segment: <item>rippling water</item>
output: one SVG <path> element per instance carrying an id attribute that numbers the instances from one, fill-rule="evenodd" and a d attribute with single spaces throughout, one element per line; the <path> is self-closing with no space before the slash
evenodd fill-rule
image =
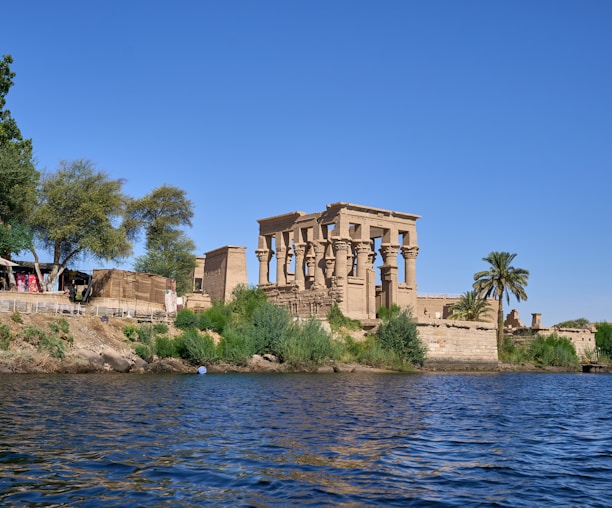
<path id="1" fill-rule="evenodd" d="M 0 376 L 0 503 L 4 506 L 252 506 L 609 506 L 612 481 L 612 427 L 610 419 L 612 375 L 499 373 L 489 374 L 381 375 L 377 374 L 283 375 L 102 375 Z"/>

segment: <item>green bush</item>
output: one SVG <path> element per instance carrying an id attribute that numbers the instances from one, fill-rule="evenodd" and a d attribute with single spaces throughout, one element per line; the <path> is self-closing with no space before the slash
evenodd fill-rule
<path id="1" fill-rule="evenodd" d="M 201 334 L 196 328 L 189 328 L 181 335 L 180 344 L 182 357 L 192 362 L 201 363 L 213 362 L 218 359 L 213 338 L 207 334 Z"/>
<path id="2" fill-rule="evenodd" d="M 277 306 L 271 303 L 266 302 L 255 310 L 252 320 L 251 326 L 245 327 L 245 331 L 253 344 L 254 353 L 261 354 L 272 354 L 280 358 L 282 357 L 282 342 L 285 338 L 288 332 L 291 322 L 291 318 L 286 309 Z"/>
<path id="3" fill-rule="evenodd" d="M 137 344 L 134 349 L 136 354 L 140 357 L 147 362 L 152 362 L 153 358 L 154 355 L 152 350 L 148 345 L 144 344 Z"/>
<path id="4" fill-rule="evenodd" d="M 163 358 L 172 357 L 176 355 L 176 351 L 175 344 L 173 340 L 165 336 L 160 336 L 155 339 L 156 348 L 155 346 L 156 353 L 159 357 Z"/>
<path id="5" fill-rule="evenodd" d="M 194 312 L 190 309 L 185 309 L 185 308 L 178 311 L 175 320 L 175 326 L 180 329 L 186 329 L 197 326 L 197 318 Z"/>
<path id="6" fill-rule="evenodd" d="M 364 340 L 356 341 L 350 337 L 345 337 L 341 355 L 342 361 L 349 362 L 355 362 L 373 367 L 388 368 L 399 370 L 406 370 L 406 366 L 394 351 L 383 348 L 377 336 L 375 335 L 366 336 Z"/>
<path id="7" fill-rule="evenodd" d="M 225 330 L 217 348 L 219 359 L 241 366 L 247 365 L 249 359 L 253 354 L 253 345 L 251 340 L 237 328 L 230 326 Z"/>
<path id="8" fill-rule="evenodd" d="M 155 334 L 163 335 L 164 334 L 168 333 L 168 326 L 164 323 L 157 323 L 153 325 L 153 330 Z"/>
<path id="9" fill-rule="evenodd" d="M 398 313 L 394 312 L 390 313 L 389 317 L 382 321 L 377 332 L 377 335 L 382 347 L 387 350 L 394 352 L 400 360 L 407 362 L 414 365 L 422 365 L 425 359 L 426 350 L 419 338 L 416 325 L 413 320 L 409 311 L 405 310 Z"/>
<path id="10" fill-rule="evenodd" d="M 529 347 L 530 354 L 534 361 L 544 366 L 556 366 L 569 367 L 579 365 L 579 360 L 575 348 L 570 339 L 564 337 L 560 337 L 555 334 L 545 336 L 538 335 Z"/>
<path id="11" fill-rule="evenodd" d="M 294 367 L 314 367 L 322 364 L 327 360 L 333 359 L 336 355 L 336 350 L 329 334 L 322 328 L 321 323 L 316 319 L 312 318 L 302 323 L 296 323 L 289 329 L 280 344 L 279 359 Z"/>
<path id="12" fill-rule="evenodd" d="M 2 324 L 0 327 L 0 349 L 7 350 L 11 341 L 12 337 L 10 326 L 6 324 Z"/>
<path id="13" fill-rule="evenodd" d="M 46 336 L 40 339 L 39 347 L 39 351 L 45 351 L 49 353 L 53 358 L 61 359 L 65 357 L 65 349 L 64 342 L 59 338 L 55 336 Z"/>
<path id="14" fill-rule="evenodd" d="M 217 333 L 222 334 L 227 325 L 228 319 L 227 315 L 229 310 L 224 305 L 216 303 L 212 307 L 201 313 L 197 316 L 198 320 L 198 328 L 201 330 L 211 330 Z"/>
<path id="15" fill-rule="evenodd" d="M 335 301 L 332 306 L 328 312 L 326 316 L 331 328 L 334 332 L 338 332 L 342 328 L 349 330 L 357 330 L 361 328 L 360 321 L 351 319 L 345 316 L 344 315 Z"/>
<path id="16" fill-rule="evenodd" d="M 388 308 L 384 306 L 379 307 L 377 311 L 377 317 L 383 321 L 387 321 L 393 317 L 398 316 L 401 312 L 401 308 L 397 304 L 393 304 Z"/>
<path id="17" fill-rule="evenodd" d="M 138 338 L 138 326 L 134 324 L 129 324 L 125 326 L 124 325 L 123 332 L 124 336 L 131 341 L 136 341 Z"/>
<path id="18" fill-rule="evenodd" d="M 35 346 L 39 345 L 41 341 L 47 338 L 47 334 L 41 329 L 34 326 L 26 326 L 23 330 L 23 334 L 25 341 Z"/>
<path id="19" fill-rule="evenodd" d="M 154 342 L 153 337 L 154 337 L 153 326 L 149 324 L 140 324 L 137 329 L 138 340 L 143 343 L 151 346 Z"/>
<path id="20" fill-rule="evenodd" d="M 69 333 L 69 323 L 65 318 L 61 317 L 54 321 L 47 323 L 53 335 L 57 336 L 61 339 L 71 343 L 75 340 Z"/>
<path id="21" fill-rule="evenodd" d="M 21 314 L 20 315 L 19 311 L 15 310 L 11 315 L 11 320 L 14 322 L 19 323 L 23 323 L 23 320 Z"/>
<path id="22" fill-rule="evenodd" d="M 254 315 L 256 310 L 267 302 L 267 296 L 262 289 L 255 287 L 249 287 L 241 283 L 232 290 L 232 299 L 228 304 L 235 323 L 242 324 L 250 323 Z"/>

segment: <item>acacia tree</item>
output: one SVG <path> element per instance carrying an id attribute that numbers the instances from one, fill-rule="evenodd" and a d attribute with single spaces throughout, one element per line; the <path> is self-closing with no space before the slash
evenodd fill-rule
<path id="1" fill-rule="evenodd" d="M 517 255 L 506 252 L 492 252 L 482 260 L 488 262 L 491 267 L 487 270 L 474 274 L 474 281 L 473 288 L 478 296 L 485 299 L 489 297 L 495 298 L 498 302 L 497 336 L 498 350 L 500 349 L 503 341 L 503 299 L 506 298 L 508 305 L 510 301 L 510 293 L 518 300 L 516 301 L 527 300 L 525 289 L 529 275 L 529 271 L 521 268 L 512 267 L 511 263 Z"/>
<path id="2" fill-rule="evenodd" d="M 31 248 L 39 281 L 43 280 L 39 266 L 39 257 L 34 245 L 39 245 L 53 254 L 53 266 L 43 290 L 50 290 L 57 278 L 61 275 L 68 263 L 86 255 L 102 260 L 116 261 L 128 256 L 132 250 L 129 231 L 122 221 L 128 199 L 121 191 L 121 181 L 110 179 L 108 175 L 95 169 L 94 164 L 87 160 L 77 160 L 69 162 L 62 161 L 54 174 L 44 176 L 41 182 L 37 209 L 32 213 L 30 223 L 35 233 L 35 242 Z"/>
<path id="3" fill-rule="evenodd" d="M 11 55 L 4 55 L 0 61 L 0 256 L 11 259 L 12 255 L 27 249 L 31 242 L 31 232 L 26 225 L 28 215 L 35 200 L 35 191 L 39 176 L 34 166 L 32 158 L 32 144 L 30 139 L 24 139 L 18 127 L 9 110 L 5 108 L 7 95 L 14 82 L 15 73 L 11 71 L 10 66 L 13 62 Z M 15 286 L 15 282 L 12 269 L 8 266 L 9 284 L 11 288 Z"/>
<path id="4" fill-rule="evenodd" d="M 174 279 L 177 286 L 177 293 L 182 294 L 191 291 L 191 282 L 192 274 L 196 264 L 194 253 L 195 245 L 180 228 L 186 226 L 191 226 L 191 220 L 193 216 L 193 204 L 186 196 L 183 190 L 174 186 L 162 185 L 140 199 L 131 201 L 128 207 L 127 220 L 130 229 L 137 230 L 144 229 L 146 237 L 146 254 L 135 259 L 134 270 L 156 274 Z"/>
<path id="5" fill-rule="evenodd" d="M 452 313 L 449 318 L 453 319 L 469 321 L 482 321 L 481 317 L 490 309 L 490 305 L 486 299 L 479 298 L 476 291 L 466 291 L 452 307 Z"/>

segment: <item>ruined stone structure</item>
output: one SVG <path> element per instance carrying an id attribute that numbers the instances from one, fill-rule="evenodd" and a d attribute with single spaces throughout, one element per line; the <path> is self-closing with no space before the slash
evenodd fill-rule
<path id="1" fill-rule="evenodd" d="M 214 300 L 218 300 L 226 302 L 231 298 L 233 289 L 240 284 L 247 285 L 246 247 L 236 246 L 225 246 L 215 250 L 207 252 L 205 256 L 203 282 L 202 289 L 206 293 Z"/>
<path id="2" fill-rule="evenodd" d="M 362 320 L 375 319 L 377 307 L 394 305 L 416 309 L 416 259 L 419 248 L 417 242 L 416 221 L 420 216 L 340 202 L 327 206 L 325 211 L 311 214 L 295 212 L 259 220 L 259 241 L 256 253 L 259 261 L 259 285 L 268 295 L 269 301 L 287 306 L 291 313 L 298 316 L 324 316 L 335 301 L 345 316 Z M 383 265 L 374 266 L 378 254 Z M 398 275 L 400 268 L 404 275 L 400 282 Z M 397 266 L 400 255 L 403 266 Z"/>
<path id="3" fill-rule="evenodd" d="M 193 310 L 203 310 L 211 307 L 213 301 L 220 301 L 227 302 L 231 297 L 233 289 L 240 284 L 247 285 L 246 247 L 236 246 L 225 246 L 214 250 L 206 252 L 204 256 L 196 256 L 196 265 L 193 275 L 193 292 L 185 297 L 185 306 Z"/>

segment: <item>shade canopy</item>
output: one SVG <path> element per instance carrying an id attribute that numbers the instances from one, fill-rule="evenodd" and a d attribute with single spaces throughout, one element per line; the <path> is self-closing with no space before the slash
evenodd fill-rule
<path id="1" fill-rule="evenodd" d="M 14 267 L 19 266 L 19 265 L 13 262 L 0 257 L 0 266 L 9 266 Z"/>

